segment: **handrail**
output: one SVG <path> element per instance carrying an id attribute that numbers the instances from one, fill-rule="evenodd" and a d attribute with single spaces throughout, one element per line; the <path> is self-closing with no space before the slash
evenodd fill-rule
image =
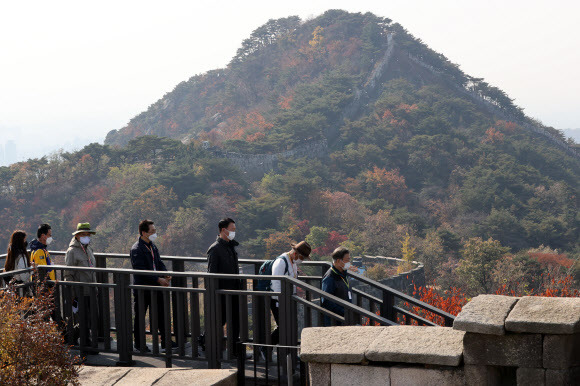
<path id="1" fill-rule="evenodd" d="M 316 294 L 342 306 L 363 316 L 373 319 L 373 321 L 381 322 L 388 325 L 395 325 L 395 323 L 360 307 L 328 293 L 320 289 L 294 278 L 286 276 L 246 274 L 219 274 L 200 272 L 185 272 L 163 271 L 163 275 L 175 277 L 187 277 L 229 279 L 262 280 L 282 280 L 289 281 L 298 288 L 302 288 Z M 138 270 L 117 268 L 82 267 L 55 265 L 41 265 L 36 267 L 42 270 L 74 271 L 116 273 L 146 275 L 150 275 L 159 276 L 159 271 Z M 161 288 L 156 286 L 136 285 L 129 285 L 129 288 L 135 288 L 162 290 L 173 290 L 187 292 L 192 292 L 190 288 L 176 287 L 170 286 Z M 0 274 L 0 277 L 18 272 L 26 272 L 34 270 L 30 267 L 22 270 L 12 271 L 4 274 Z M 260 291 L 232 291 L 232 293 L 243 293 L 241 292 L 255 293 Z M 276 295 L 280 293 L 268 292 L 269 296 Z M 216 292 L 227 293 L 229 290 L 219 290 Z M 65 281 L 68 284 L 77 283 Z M 85 283 L 89 285 L 92 283 Z"/>
<path id="2" fill-rule="evenodd" d="M 174 261 L 178 261 L 198 263 L 207 263 L 207 257 L 191 256 L 160 255 L 161 260 Z M 111 253 L 95 252 L 93 256 L 98 257 L 110 258 L 114 259 L 128 258 L 131 256 L 127 253 Z M 330 266 L 329 261 L 304 261 L 302 265 L 305 266 Z M 237 261 L 241 264 L 262 264 L 267 260 L 259 259 L 240 259 Z M 53 256 L 62 256 L 66 255 L 66 251 L 49 251 L 49 254 Z M 6 258 L 6 254 L 0 254 L 0 259 Z"/>
<path id="3" fill-rule="evenodd" d="M 361 275 L 348 271 L 348 275 L 362 283 L 367 284 L 383 293 L 383 295 L 387 294 L 446 319 L 446 323 L 455 319 L 453 315 L 448 313 L 418 299 Z M 280 280 L 281 276 L 273 276 L 238 274 L 214 274 L 192 271 L 185 272 L 173 271 L 164 271 L 165 275 L 184 278 L 190 277 L 201 278 L 215 277 L 221 279 L 269 280 Z M 99 273 L 123 273 L 137 275 L 144 275 L 159 276 L 159 271 L 149 271 L 120 268 L 80 267 L 75 267 L 56 265 L 49 266 L 37 266 L 42 270 L 81 270 Z M 201 263 L 207 263 L 207 257 L 168 256 L 162 255 L 162 260 Z M 394 304 L 385 305 L 382 299 L 376 298 L 355 288 L 352 292 L 381 306 L 390 306 L 393 311 L 403 314 Z M 94 257 L 101 258 L 129 258 L 129 254 L 117 253 L 103 253 L 97 252 Z M 326 261 L 305 261 L 303 265 L 308 266 L 330 267 L 330 263 Z M 261 264 L 266 260 L 256 259 L 239 259 L 240 264 Z M 9 276 L 30 271 L 32 267 L 7 273 L 0 273 L 0 277 Z M 317 290 L 311 292 L 330 298 L 329 294 L 315 287 L 309 286 Z M 301 276 L 300 279 L 320 280 L 321 276 Z M 48 251 L 54 256 L 64 256 L 66 251 Z M 295 286 L 300 287 L 305 283 L 293 280 Z M 392 316 L 385 315 L 393 320 Z M 0 258 L 5 257 L 4 253 Z"/>
<path id="4" fill-rule="evenodd" d="M 363 309 L 355 304 L 346 301 L 334 295 L 328 293 L 322 290 L 308 284 L 300 281 L 291 277 L 287 277 L 287 280 L 293 283 L 295 286 L 307 289 L 308 291 L 313 292 L 317 294 L 321 297 L 327 298 L 333 302 L 341 305 L 353 311 L 355 311 L 366 317 L 372 318 L 376 320 L 384 323 L 390 325 L 396 325 L 396 323 L 378 315 L 367 310 Z M 358 311 L 361 309 L 364 311 L 362 312 Z"/>
<path id="5" fill-rule="evenodd" d="M 391 294 L 400 299 L 411 304 L 424 308 L 428 311 L 440 316 L 453 320 L 455 316 L 437 308 L 431 305 L 413 297 L 396 290 L 383 284 L 372 280 L 361 275 L 350 272 L 348 272 L 348 275 L 364 283 L 372 286 L 379 289 L 384 292 Z"/>

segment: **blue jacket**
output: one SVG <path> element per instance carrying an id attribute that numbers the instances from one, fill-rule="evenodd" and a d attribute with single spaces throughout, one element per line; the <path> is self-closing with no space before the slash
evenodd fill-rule
<path id="1" fill-rule="evenodd" d="M 159 252 L 156 246 L 152 242 L 146 243 L 140 236 L 138 240 L 132 247 L 130 253 L 132 268 L 135 270 L 154 270 L 154 263 L 156 271 L 167 271 L 165 264 L 161 261 Z M 164 275 L 134 275 L 134 285 L 148 285 L 155 286 L 159 285 L 158 278 Z"/>
<path id="2" fill-rule="evenodd" d="M 338 297 L 348 302 L 352 303 L 352 301 L 349 297 L 350 290 L 348 278 L 345 272 L 339 272 L 335 267 L 331 267 L 324 276 L 322 282 L 322 290 L 330 294 Z M 343 306 L 335 303 L 325 298 L 322 298 L 322 307 L 336 314 L 343 316 L 345 312 Z M 329 317 L 325 317 L 325 325 L 329 325 L 330 319 Z"/>

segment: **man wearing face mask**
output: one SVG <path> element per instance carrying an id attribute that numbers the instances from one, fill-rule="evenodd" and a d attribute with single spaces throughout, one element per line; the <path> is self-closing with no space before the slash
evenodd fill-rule
<path id="1" fill-rule="evenodd" d="M 37 265 L 53 265 L 50 256 L 50 254 L 47 249 L 47 246 L 51 244 L 53 240 L 52 235 L 52 230 L 50 224 L 41 224 L 37 231 L 37 239 L 35 239 L 30 243 L 31 253 L 31 261 Z M 56 276 L 54 270 L 48 271 L 43 271 L 43 275 L 48 274 L 48 280 L 56 280 Z"/>
<path id="2" fill-rule="evenodd" d="M 41 224 L 37 231 L 37 239 L 35 239 L 30 243 L 31 253 L 31 262 L 37 266 L 44 265 L 53 265 L 47 246 L 51 244 L 53 240 L 52 235 L 52 230 L 50 224 Z M 55 305 L 51 313 L 51 319 L 61 328 L 62 328 L 60 312 L 59 311 L 59 300 L 55 291 L 53 294 L 53 302 Z M 45 278 L 48 280 L 56 280 L 56 275 L 54 270 L 39 270 L 40 279 L 42 282 Z M 46 289 L 54 288 L 54 283 L 46 282 Z"/>
<path id="3" fill-rule="evenodd" d="M 330 294 L 352 303 L 352 293 L 347 275 L 347 271 L 350 267 L 350 257 L 349 250 L 343 247 L 338 247 L 332 252 L 333 265 L 325 274 L 322 281 L 322 290 Z M 325 298 L 322 298 L 322 307 L 332 312 L 341 316 L 345 315 L 344 307 Z M 331 326 L 331 321 L 329 316 L 324 316 L 324 326 Z M 341 323 L 337 321 L 337 325 L 341 325 Z"/>
<path id="4" fill-rule="evenodd" d="M 140 236 L 138 240 L 132 247 L 130 253 L 132 267 L 134 270 L 167 271 L 165 264 L 161 260 L 157 246 L 153 243 L 157 238 L 156 228 L 153 221 L 149 220 L 142 220 L 139 225 L 139 230 Z M 157 296 L 157 312 L 158 328 L 161 339 L 162 352 L 164 352 L 166 339 L 165 332 L 165 305 L 163 299 L 163 295 L 161 291 L 144 291 L 144 315 L 151 304 L 151 296 Z M 137 275 L 133 275 L 135 285 L 161 286 L 168 287 L 170 284 L 171 277 L 160 275 Z M 151 351 L 147 346 L 145 342 L 141 342 L 140 324 L 137 316 L 139 312 L 139 299 L 137 289 L 134 292 L 134 311 L 135 315 L 134 324 L 134 329 L 135 347 L 139 350 L 145 352 Z M 178 345 L 172 341 L 170 346 L 175 349 Z"/>
<path id="5" fill-rule="evenodd" d="M 76 231 L 72 233 L 73 237 L 70 242 L 65 257 L 65 264 L 68 266 L 85 267 L 90 268 L 95 267 L 96 262 L 91 244 L 91 235 L 97 232 L 92 231 L 89 223 L 78 223 Z M 90 291 L 89 287 L 78 287 L 74 286 L 73 291 L 76 301 L 72 303 L 75 308 L 81 303 L 84 308 L 78 311 L 85 313 L 87 323 L 80 343 L 84 346 L 91 346 L 89 330 L 91 326 L 91 312 L 99 312 L 97 307 L 92 308 L 90 302 Z M 66 271 L 64 277 L 66 281 L 93 283 L 97 282 L 95 272 L 83 271 L 76 270 L 74 271 Z"/>
<path id="6" fill-rule="evenodd" d="M 216 240 L 209 248 L 207 252 L 208 258 L 208 273 L 235 274 L 239 274 L 238 254 L 235 248 L 239 243 L 234 240 L 236 232 L 236 228 L 235 221 L 230 218 L 225 218 L 218 222 L 218 228 L 219 234 Z M 232 329 L 234 342 L 239 341 L 239 332 L 240 328 L 239 319 L 239 302 L 237 297 L 232 297 Z M 218 279 L 218 289 L 235 290 L 243 289 L 240 279 Z M 221 313 L 222 325 L 226 324 L 226 302 L 224 297 L 221 303 Z"/>

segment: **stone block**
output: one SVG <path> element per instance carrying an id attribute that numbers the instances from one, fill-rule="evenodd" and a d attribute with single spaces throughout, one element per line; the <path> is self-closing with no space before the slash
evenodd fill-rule
<path id="1" fill-rule="evenodd" d="M 373 385 L 379 385 L 390 386 L 390 368 L 388 367 L 367 366 L 357 365 L 333 364 L 331 366 L 331 374 L 332 386 Z"/>
<path id="2" fill-rule="evenodd" d="M 467 365 L 467 363 L 464 367 L 466 385 L 469 386 L 492 385 L 496 385 L 501 383 L 501 373 L 498 367 L 481 365 Z"/>
<path id="3" fill-rule="evenodd" d="M 396 366 L 391 368 L 391 386 L 423 386 L 427 385 L 432 386 L 461 386 L 465 385 L 465 374 L 463 368 L 439 369 L 430 369 L 418 367 L 406 367 Z"/>
<path id="4" fill-rule="evenodd" d="M 580 332 L 580 298 L 534 297 L 523 297 L 518 301 L 506 319 L 505 325 L 506 331 L 549 334 L 571 334 Z"/>
<path id="5" fill-rule="evenodd" d="M 516 373 L 517 375 L 517 385 L 528 385 L 541 386 L 545 385 L 545 374 L 546 370 L 542 368 L 527 368 L 521 367 L 517 369 Z"/>
<path id="6" fill-rule="evenodd" d="M 542 367 L 542 336 L 539 334 L 507 334 L 502 336 L 471 333 L 466 333 L 463 342 L 463 351 L 464 359 L 466 364 L 497 366 L 510 366 L 536 368 Z"/>
<path id="7" fill-rule="evenodd" d="M 154 384 L 158 386 L 192 385 L 199 386 L 206 385 L 221 386 L 233 386 L 237 385 L 237 370 L 231 369 L 225 369 L 221 370 L 217 369 L 173 369 L 169 371 Z"/>
<path id="8" fill-rule="evenodd" d="M 116 384 L 121 379 L 129 373 L 132 370 L 127 368 L 92 366 L 82 366 L 79 372 L 79 382 L 82 384 L 89 384 L 97 386 L 108 386 Z"/>
<path id="9" fill-rule="evenodd" d="M 453 329 L 476 333 L 502 335 L 505 334 L 504 324 L 507 317 L 519 298 L 499 295 L 479 295 L 464 306 L 454 321 Z"/>
<path id="10" fill-rule="evenodd" d="M 334 363 L 362 363 L 366 361 L 364 354 L 369 345 L 381 334 L 386 327 L 339 326 L 341 327 L 316 327 L 303 329 L 301 336 L 301 360 L 305 362 Z"/>
<path id="11" fill-rule="evenodd" d="M 308 365 L 309 376 L 311 385 L 330 386 L 331 384 L 331 365 L 327 363 L 323 363 L 310 362 Z"/>
<path id="12" fill-rule="evenodd" d="M 580 367 L 575 367 L 565 370 L 557 370 L 547 369 L 545 377 L 546 381 L 546 386 L 574 386 L 580 384 Z"/>
<path id="13" fill-rule="evenodd" d="M 139 386 L 137 385 L 149 386 L 154 384 L 164 376 L 170 370 L 166 368 L 133 368 L 130 372 L 118 381 L 114 386 Z"/>
<path id="14" fill-rule="evenodd" d="M 547 369 L 565 369 L 576 366 L 580 366 L 580 334 L 574 334 L 572 335 L 545 335 L 543 343 L 543 367 Z"/>
<path id="15" fill-rule="evenodd" d="M 365 356 L 370 361 L 415 363 L 454 366 L 458 366 L 462 358 L 464 332 L 454 330 L 448 327 L 402 326 L 393 326 L 385 328 L 382 332 L 370 345 L 366 351 Z"/>

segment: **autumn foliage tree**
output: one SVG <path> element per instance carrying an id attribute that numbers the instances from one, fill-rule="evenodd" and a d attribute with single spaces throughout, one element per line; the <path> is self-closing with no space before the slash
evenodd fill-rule
<path id="1" fill-rule="evenodd" d="M 50 315 L 53 305 L 50 291 L 37 290 L 37 296 L 30 298 L 23 298 L 18 295 L 14 287 L 11 286 L 0 292 L 0 384 L 5 385 L 78 385 L 78 367 L 74 364 L 80 359 L 71 355 L 60 332 L 54 322 L 49 321 Z"/>
<path id="2" fill-rule="evenodd" d="M 364 176 L 368 185 L 369 192 L 372 196 L 384 198 L 394 203 L 403 204 L 406 200 L 408 189 L 404 178 L 397 169 L 389 170 L 375 166 L 373 169 L 365 172 Z"/>
<path id="3" fill-rule="evenodd" d="M 472 293 L 490 293 L 493 286 L 493 270 L 498 260 L 508 252 L 509 248 L 501 246 L 499 241 L 491 239 L 485 240 L 478 238 L 472 238 L 465 244 L 464 248 L 461 252 L 463 258 L 460 263 L 458 270 L 458 274 L 464 279 L 466 284 Z"/>

